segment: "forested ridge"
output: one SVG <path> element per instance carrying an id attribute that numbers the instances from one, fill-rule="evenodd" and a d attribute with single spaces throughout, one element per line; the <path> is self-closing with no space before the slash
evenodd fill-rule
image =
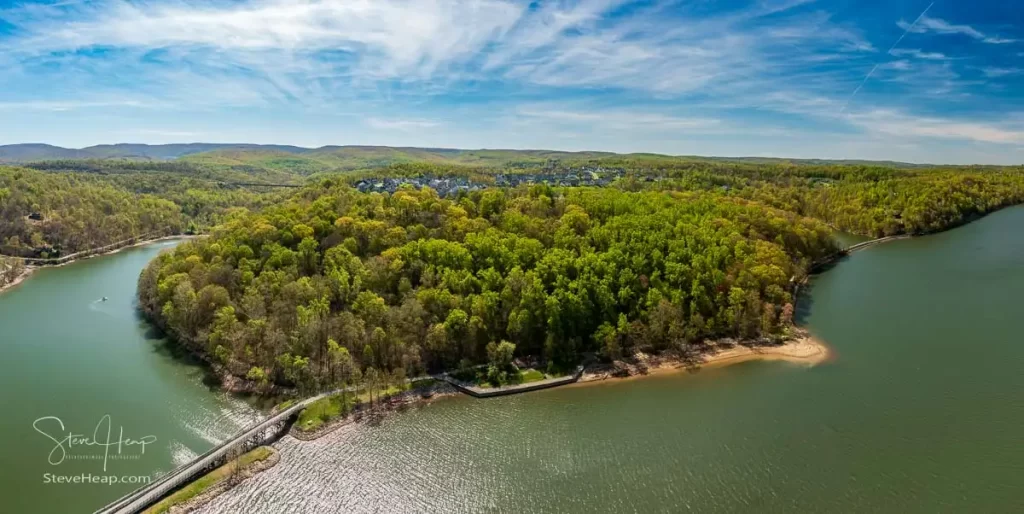
<path id="1" fill-rule="evenodd" d="M 367 368 L 409 374 L 486 362 L 502 342 L 512 343 L 515 354 L 542 356 L 553 368 L 575 364 L 585 351 L 616 359 L 637 349 L 660 350 L 716 336 L 769 337 L 783 333 L 792 323 L 791 278 L 801 276 L 811 261 L 835 251 L 828 227 L 813 220 L 745 200 L 700 192 L 627 192 L 612 188 L 553 188 L 539 184 L 512 190 L 490 189 L 451 199 L 439 198 L 431 188 L 401 190 L 392 195 L 363 194 L 329 180 L 298 194 L 290 203 L 258 213 L 236 214 L 207 240 L 186 243 L 157 258 L 140 277 L 139 297 L 142 309 L 184 345 L 250 378 L 309 388 L 325 387 Z"/>
<path id="2" fill-rule="evenodd" d="M 576 153 L 327 147 L 313 151 L 227 149 L 170 161 L 94 160 L 47 161 L 0 169 L 0 253 L 28 256 L 58 256 L 152 233 L 211 232 L 212 238 L 186 243 L 156 259 L 140 278 L 140 308 L 182 345 L 252 382 L 315 389 L 350 381 L 367 372 L 406 374 L 508 361 L 511 355 L 536 358 L 556 369 L 576 364 L 585 353 L 611 360 L 641 350 L 697 348 L 704 339 L 726 336 L 748 339 L 784 337 L 793 321 L 792 283 L 802 278 L 812 261 L 836 252 L 830 233 L 837 229 L 872 237 L 940 231 L 1005 206 L 1024 202 L 1024 173 L 1020 167 L 938 167 L 682 158 L 637 154 Z M 307 184 L 299 191 L 261 187 L 252 184 Z"/>
<path id="3" fill-rule="evenodd" d="M 811 262 L 836 251 L 830 235 L 832 227 L 874 236 L 937 231 L 1022 199 L 1022 174 L 1016 169 L 900 169 L 869 166 L 790 165 L 614 158 L 491 170 L 429 163 L 404 163 L 328 179 L 295 195 L 289 203 L 256 213 L 240 213 L 216 229 L 210 240 L 187 243 L 155 260 L 139 280 L 142 309 L 186 347 L 253 381 L 316 389 L 344 383 L 370 370 L 404 375 L 508 360 L 507 354 L 539 357 L 555 369 L 574 364 L 587 352 L 612 360 L 639 350 L 684 349 L 711 337 L 778 338 L 790 329 L 793 313 L 792 283 L 803 276 Z M 606 188 L 524 185 L 511 189 L 493 187 L 496 173 L 547 176 L 560 171 L 569 175 L 618 169 L 620 178 Z M 441 197 L 429 187 L 400 186 L 396 192 L 360 193 L 346 186 L 362 179 L 460 176 L 484 187 Z"/>
<path id="4" fill-rule="evenodd" d="M 196 232 L 217 223 L 229 209 L 244 207 L 257 209 L 280 200 L 283 193 L 220 187 L 224 180 L 237 180 L 245 175 L 197 172 L 190 167 L 93 161 L 60 161 L 34 164 L 34 168 L 0 167 L 0 254 L 37 258 L 59 257 L 137 237 Z"/>
<path id="5" fill-rule="evenodd" d="M 902 234 L 921 234 L 940 231 L 1000 208 L 1024 202 L 1024 172 L 1021 168 L 965 167 L 914 170 L 864 166 L 832 166 L 726 165 L 707 165 L 703 170 L 677 169 L 665 173 L 665 178 L 652 186 L 659 189 L 719 188 L 729 195 L 751 199 L 775 207 L 824 221 L 836 229 L 872 237 L 879 237 Z"/>

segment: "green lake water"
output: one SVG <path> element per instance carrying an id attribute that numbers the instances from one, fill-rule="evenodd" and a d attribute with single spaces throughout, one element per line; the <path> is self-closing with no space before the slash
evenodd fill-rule
<path id="1" fill-rule="evenodd" d="M 1024 499 L 1024 208 L 1010 208 L 944 234 L 889 243 L 855 253 L 813 280 L 799 308 L 801 320 L 834 349 L 834 361 L 812 368 L 777 362 L 753 362 L 700 372 L 562 388 L 499 399 L 447 398 L 374 424 L 345 427 L 312 443 L 280 440 L 281 463 L 208 504 L 203 513 L 417 512 L 1020 512 Z M 110 463 L 118 469 L 157 470 L 204 449 L 254 413 L 247 403 L 210 391 L 197 368 L 172 359 L 161 342 L 151 339 L 131 308 L 136 276 L 158 249 L 145 248 L 40 273 L 12 292 L 0 296 L 0 328 L 4 351 L 0 373 L 6 422 L 0 425 L 2 512 L 83 512 L 124 492 L 113 486 L 43 485 L 51 443 L 31 428 L 34 418 L 54 414 L 85 430 L 105 412 L 134 435 L 155 434 L 159 441 L 142 461 Z"/>
<path id="2" fill-rule="evenodd" d="M 89 512 L 136 488 L 137 484 L 46 483 L 43 475 L 148 475 L 167 470 L 203 452 L 260 414 L 243 402 L 205 386 L 202 369 L 172 357 L 167 347 L 138 316 L 134 308 L 137 279 L 142 268 L 160 251 L 176 243 L 166 242 L 55 268 L 41 269 L 19 286 L 0 295 L 0 410 L 5 418 L 0 423 L 0 513 L 40 513 Z M 101 447 L 76 446 L 60 464 L 50 465 L 50 453 L 57 444 L 34 429 L 35 420 L 46 417 L 60 418 L 41 421 L 39 426 L 53 437 L 70 432 L 92 436 L 106 414 L 112 423 L 111 442 L 120 439 L 122 426 L 125 438 L 155 437 L 142 454 L 138 446 L 122 449 L 121 455 L 132 459 L 116 457 L 116 447 L 109 452 L 104 472 Z M 107 440 L 105 427 L 100 440 Z"/>

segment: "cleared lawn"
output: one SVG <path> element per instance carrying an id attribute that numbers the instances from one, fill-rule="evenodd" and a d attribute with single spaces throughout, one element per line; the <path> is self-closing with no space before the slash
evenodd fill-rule
<path id="1" fill-rule="evenodd" d="M 520 372 L 520 383 L 528 383 L 535 382 L 543 380 L 547 378 L 544 373 L 534 369 L 528 369 Z"/>
<path id="2" fill-rule="evenodd" d="M 164 514 L 173 506 L 184 503 L 208 490 L 215 485 L 230 476 L 233 463 L 229 462 L 198 479 L 147 509 L 144 514 Z M 252 464 L 266 459 L 273 454 L 273 449 L 262 445 L 239 457 L 240 466 L 246 467 Z"/>
<path id="3" fill-rule="evenodd" d="M 306 431 L 311 431 L 315 430 L 328 421 L 347 415 L 351 410 L 357 400 L 350 394 L 345 396 L 344 403 L 341 395 L 332 395 L 314 402 L 301 411 L 295 425 L 299 430 Z"/>
<path id="4" fill-rule="evenodd" d="M 528 368 L 524 370 L 519 370 L 506 376 L 501 383 L 496 384 L 487 377 L 487 367 L 479 367 L 474 369 L 464 370 L 452 374 L 453 377 L 464 382 L 467 382 L 481 388 L 488 388 L 522 384 L 540 381 L 551 377 L 543 372 L 532 368 Z"/>

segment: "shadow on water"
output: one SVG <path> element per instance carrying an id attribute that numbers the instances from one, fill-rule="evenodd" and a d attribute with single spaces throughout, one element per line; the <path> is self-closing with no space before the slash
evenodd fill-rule
<path id="1" fill-rule="evenodd" d="M 850 254 L 845 254 L 819 266 L 815 267 L 807 283 L 800 289 L 796 303 L 794 315 L 794 322 L 800 326 L 805 326 L 811 312 L 814 303 L 813 286 L 813 282 L 818 276 L 831 270 L 850 258 Z"/>
<path id="2" fill-rule="evenodd" d="M 143 337 L 151 346 L 151 351 L 163 358 L 171 359 L 179 363 L 194 367 L 202 371 L 201 383 L 211 391 L 216 392 L 222 391 L 220 378 L 214 372 L 207 362 L 181 346 L 173 342 L 169 336 L 158 326 L 150 322 L 140 310 L 136 308 L 135 315 L 139 327 L 143 329 Z"/>
<path id="3" fill-rule="evenodd" d="M 188 366 L 200 373 L 200 383 L 212 393 L 225 393 L 221 378 L 214 371 L 210 364 L 176 343 L 159 327 L 149 321 L 141 311 L 137 309 L 135 314 L 138 325 L 143 331 L 143 336 L 146 342 L 150 344 L 151 351 L 162 358 L 172 360 L 177 363 Z M 282 395 L 270 395 L 231 391 L 230 396 L 241 400 L 253 407 L 260 410 L 268 410 L 285 399 Z"/>
<path id="4" fill-rule="evenodd" d="M 809 287 L 805 286 L 800 292 L 796 304 L 794 315 L 794 323 L 798 326 L 805 326 L 809 318 L 814 301 L 814 296 Z"/>

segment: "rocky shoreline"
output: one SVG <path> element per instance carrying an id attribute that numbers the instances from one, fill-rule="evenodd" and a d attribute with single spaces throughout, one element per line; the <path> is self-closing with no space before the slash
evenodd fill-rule
<path id="1" fill-rule="evenodd" d="M 28 278 L 35 271 L 35 267 L 30 266 L 26 266 L 23 272 L 8 283 L 0 286 L 0 294 L 6 291 L 15 287 L 21 283 Z"/>
<path id="2" fill-rule="evenodd" d="M 446 383 L 439 383 L 432 386 L 430 394 L 426 396 L 418 391 L 406 391 L 388 399 L 373 407 L 362 407 L 347 416 L 328 421 L 311 431 L 305 431 L 297 428 L 293 425 L 288 434 L 295 439 L 302 441 L 312 441 L 331 433 L 341 427 L 354 423 L 379 420 L 383 416 L 402 411 L 410 408 L 424 406 L 438 399 L 460 394 L 454 387 Z"/>
<path id="3" fill-rule="evenodd" d="M 271 453 L 267 458 L 253 463 L 241 470 L 240 475 L 236 480 L 226 479 L 219 482 L 206 491 L 180 504 L 171 506 L 166 512 L 170 514 L 187 514 L 200 508 L 218 496 L 230 490 L 247 479 L 275 466 L 281 459 L 279 451 L 271 446 L 267 446 Z"/>

